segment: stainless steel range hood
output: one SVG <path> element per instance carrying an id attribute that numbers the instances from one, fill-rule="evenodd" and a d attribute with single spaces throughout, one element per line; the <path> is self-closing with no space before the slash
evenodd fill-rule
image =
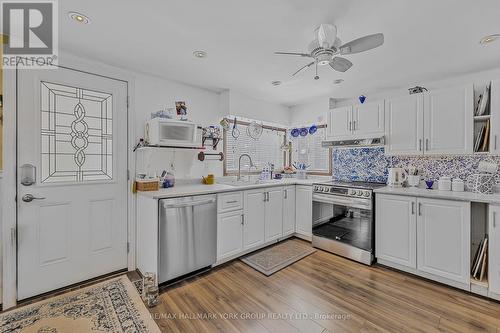
<path id="1" fill-rule="evenodd" d="M 335 147 L 339 148 L 360 147 L 371 147 L 382 146 L 385 144 L 385 140 L 384 136 L 380 137 L 362 139 L 358 139 L 336 140 L 328 140 L 322 141 L 322 147 Z"/>

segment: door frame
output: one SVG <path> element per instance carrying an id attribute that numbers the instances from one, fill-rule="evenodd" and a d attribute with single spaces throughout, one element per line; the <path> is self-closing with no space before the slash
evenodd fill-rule
<path id="1" fill-rule="evenodd" d="M 17 192 L 17 95 L 18 88 L 17 84 L 18 68 L 14 69 L 4 69 L 4 130 L 4 142 L 14 142 L 14 145 L 4 145 L 4 167 L 2 185 L 1 221 L 2 257 L 2 280 L 3 288 L 2 298 L 3 310 L 16 306 L 17 302 L 17 204 L 16 200 Z M 129 148 L 133 146 L 135 140 L 134 101 L 135 81 L 132 72 L 97 62 L 85 60 L 64 52 L 59 52 L 59 67 L 94 75 L 122 82 L 125 84 L 128 101 L 127 106 L 127 165 L 128 175 L 135 175 L 135 157 Z M 134 270 L 136 266 L 135 257 L 135 237 L 136 233 L 135 212 L 135 202 L 131 187 L 133 179 L 127 177 L 127 230 L 129 249 L 127 256 L 128 270 Z"/>

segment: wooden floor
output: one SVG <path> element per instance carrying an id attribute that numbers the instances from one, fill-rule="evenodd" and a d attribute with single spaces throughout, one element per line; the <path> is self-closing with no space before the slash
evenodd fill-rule
<path id="1" fill-rule="evenodd" d="M 368 267 L 319 250 L 317 252 L 269 277 L 263 275 L 238 260 L 232 262 L 203 275 L 169 288 L 160 295 L 161 303 L 150 311 L 163 332 L 383 332 L 500 332 L 500 304 L 460 291 L 378 266 Z"/>

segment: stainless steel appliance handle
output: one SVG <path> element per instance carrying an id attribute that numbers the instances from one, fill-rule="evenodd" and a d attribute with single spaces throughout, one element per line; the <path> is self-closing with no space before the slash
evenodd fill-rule
<path id="1" fill-rule="evenodd" d="M 364 198 L 346 197 L 334 195 L 313 194 L 313 202 L 317 202 L 329 204 L 337 204 L 355 208 L 372 209 L 372 200 Z"/>
<path id="2" fill-rule="evenodd" d="M 204 205 L 212 203 L 216 202 L 215 201 L 215 199 L 208 199 L 210 200 L 206 200 L 200 201 L 190 202 L 178 204 L 165 204 L 162 206 L 166 209 L 191 207 L 196 206 Z"/>

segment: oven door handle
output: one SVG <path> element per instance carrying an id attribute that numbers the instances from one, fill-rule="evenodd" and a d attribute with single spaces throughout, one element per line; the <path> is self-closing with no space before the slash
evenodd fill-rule
<path id="1" fill-rule="evenodd" d="M 313 194 L 313 202 L 317 202 L 329 204 L 335 204 L 342 205 L 354 208 L 371 209 L 372 207 L 372 199 L 363 199 L 351 197 L 344 197 L 335 195 L 331 195 Z"/>

